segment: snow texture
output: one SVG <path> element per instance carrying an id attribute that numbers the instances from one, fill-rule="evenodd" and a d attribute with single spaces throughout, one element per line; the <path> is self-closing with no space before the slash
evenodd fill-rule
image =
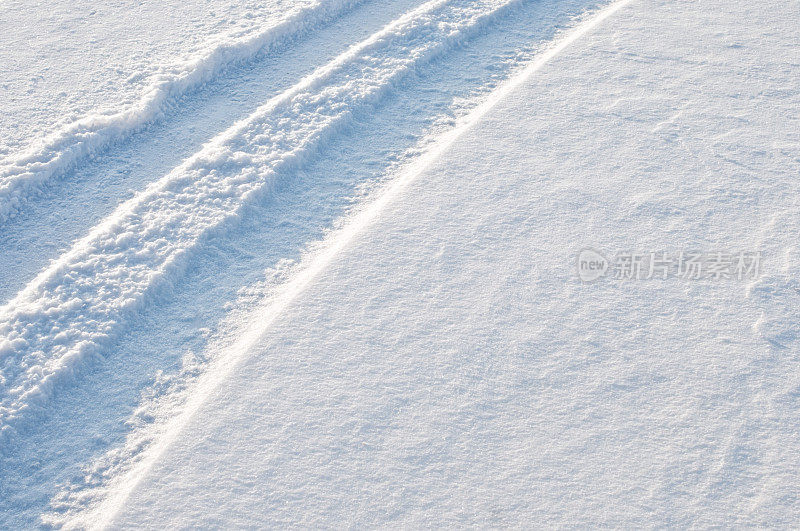
<path id="1" fill-rule="evenodd" d="M 276 177 L 313 154 L 318 145 L 343 126 L 356 107 L 375 103 L 396 82 L 412 68 L 432 59 L 512 3 L 507 1 L 465 2 L 437 0 L 422 5 L 356 46 L 265 105 L 246 120 L 225 131 L 178 168 L 128 202 L 50 266 L 0 310 L 0 357 L 4 358 L 0 380 L 0 444 L 7 439 L 23 417 L 46 401 L 62 380 L 71 378 L 85 361 L 97 355 L 117 337 L 125 323 L 151 298 L 177 280 L 197 243 L 225 226 L 255 194 L 266 193 Z"/>
<path id="2" fill-rule="evenodd" d="M 771 46 L 759 46 L 766 21 L 759 7 L 719 2 L 714 14 L 729 9 L 734 20 L 762 21 L 734 27 L 706 12 L 710 3 L 633 2 L 537 72 L 455 142 L 420 173 L 416 165 L 366 209 L 377 215 L 356 214 L 342 232 L 358 231 L 345 243 L 335 234 L 304 270 L 317 275 L 290 304 L 276 300 L 246 321 L 253 327 L 226 350 L 226 362 L 238 361 L 216 389 L 198 388 L 203 402 L 176 434 L 167 435 L 157 457 L 117 485 L 130 492 L 120 506 L 106 505 L 95 515 L 115 526 L 196 524 L 243 526 L 256 520 L 273 526 L 562 526 L 734 526 L 791 527 L 798 517 L 798 448 L 796 319 L 792 273 L 796 249 L 797 153 L 786 149 L 798 130 L 798 91 L 788 90 L 798 66 L 784 67 L 792 34 L 788 13 L 769 15 Z M 585 284 L 575 277 L 574 258 L 581 245 L 611 249 L 731 246 L 764 251 L 765 276 L 751 282 L 615 281 Z M 772 94 L 768 110 L 757 102 L 763 93 Z M 193 502 L 175 508 L 178 498 Z"/>
<path id="3" fill-rule="evenodd" d="M 800 518 L 800 289 L 799 280 L 800 68 L 799 5 L 782 2 L 619 0 L 607 3 L 509 0 L 434 0 L 390 4 L 405 14 L 329 61 L 279 93 L 168 172 L 154 175 L 126 202 L 119 190 L 108 195 L 113 205 L 75 242 L 67 229 L 52 232 L 62 253 L 33 279 L 34 266 L 13 273 L 27 284 L 0 309 L 0 520 L 5 527 L 125 528 L 202 527 L 793 527 Z M 579 279 L 575 258 L 587 247 L 603 252 L 760 252 L 762 270 L 748 278 Z M 235 44 L 198 82 L 217 76 L 228 61 L 251 60 L 349 10 L 357 21 L 381 5 L 365 2 L 304 3 L 284 19 Z M 0 248 L 45 245 L 24 232 L 24 214 L 0 229 Z M 142 123 L 96 149 L 112 151 L 131 142 Z M 124 164 L 108 159 L 96 162 L 96 174 Z M 37 202 L 74 209 L 24 194 L 33 213 Z"/>
<path id="4" fill-rule="evenodd" d="M 158 119 L 172 102 L 211 79 L 226 67 L 234 63 L 246 61 L 335 17 L 358 2 L 354 0 L 329 0 L 321 2 L 307 2 L 293 9 L 280 20 L 263 30 L 223 40 L 179 64 L 163 68 L 164 71 L 149 76 L 149 86 L 145 87 L 141 99 L 112 113 L 93 114 L 76 121 L 37 142 L 22 154 L 4 160 L 0 169 L 0 224 L 15 213 L 31 194 L 37 193 L 49 181 L 67 172 L 83 159 L 96 154 L 109 144 L 120 141 Z"/>

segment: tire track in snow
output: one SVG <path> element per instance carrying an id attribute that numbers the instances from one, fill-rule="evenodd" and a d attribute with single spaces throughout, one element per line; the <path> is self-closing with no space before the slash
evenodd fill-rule
<path id="1" fill-rule="evenodd" d="M 75 376 L 88 361 L 102 354 L 147 301 L 180 277 L 191 255 L 205 240 L 233 223 L 243 206 L 268 190 L 275 178 L 312 155 L 321 142 L 346 125 L 352 110 L 377 102 L 403 75 L 438 56 L 520 0 L 483 0 L 479 1 L 431 0 L 388 25 L 257 110 L 253 115 L 219 135 L 185 163 L 126 203 L 29 284 L 0 311 L 0 449 L 6 445 L 8 438 L 45 405 L 56 388 Z"/>
<path id="2" fill-rule="evenodd" d="M 216 77 L 230 64 L 251 60 L 262 53 L 334 19 L 366 0 L 319 0 L 285 16 L 274 25 L 254 34 L 234 40 L 228 40 L 218 44 L 206 52 L 186 61 L 177 73 L 160 75 L 145 91 L 145 95 L 137 103 L 114 114 L 89 115 L 44 138 L 19 155 L 7 157 L 0 167 L 0 223 L 4 222 L 21 209 L 31 196 L 36 196 L 48 182 L 61 176 L 89 157 L 98 153 L 111 144 L 122 140 L 151 123 L 158 121 L 172 101 Z"/>
<path id="3" fill-rule="evenodd" d="M 0 496 L 0 526 L 56 526 L 79 507 L 91 506 L 108 479 L 116 477 L 131 466 L 158 438 L 158 426 L 179 412 L 197 377 L 234 342 L 248 316 L 292 277 L 293 265 L 331 231 L 347 221 L 349 213 L 418 156 L 490 94 L 549 47 L 568 28 L 574 28 L 606 4 L 597 0 L 536 0 L 515 6 L 467 41 L 401 80 L 378 105 L 363 108 L 353 114 L 353 119 L 304 166 L 281 179 L 269 194 L 245 207 L 232 230 L 206 241 L 192 256 L 191 264 L 166 296 L 153 301 L 128 325 L 101 364 L 93 364 L 80 378 L 63 387 L 48 401 L 46 413 L 12 442 L 6 454 L 0 456 L 0 474 L 6 477 Z M 295 58 L 297 50 L 313 50 L 334 30 L 362 21 L 370 30 L 348 40 L 352 45 L 423 2 L 392 0 L 358 8 L 325 30 L 286 51 Z M 34 491 L 43 493 L 17 512 L 15 500 L 33 498 Z M 344 44 L 317 65 L 323 65 L 347 48 Z M 31 217 L 32 209 L 23 212 L 14 222 Z M 177 166 L 178 161 L 157 174 L 158 178 Z M 285 75 L 285 66 L 266 68 Z M 129 151 L 137 139 L 119 147 Z M 38 210 L 46 202 L 37 200 L 33 207 Z M 390 9 L 392 15 L 374 20 Z M 149 130 L 141 138 L 157 133 Z M 204 98 L 192 98 L 191 105 Z M 105 166 L 101 160 L 91 165 Z"/>
<path id="4" fill-rule="evenodd" d="M 370 226 L 386 207 L 390 204 L 459 138 L 473 127 L 501 101 L 560 53 L 633 0 L 616 0 L 554 41 L 553 45 L 533 60 L 523 69 L 488 95 L 486 99 L 460 120 L 456 127 L 439 136 L 426 152 L 401 171 L 375 198 L 353 213 L 342 227 L 332 233 L 302 260 L 292 276 L 265 304 L 252 312 L 232 345 L 215 345 L 224 351 L 198 379 L 180 412 L 153 429 L 157 432 L 155 442 L 139 456 L 136 448 L 123 448 L 119 453 L 137 456 L 137 461 L 129 468 L 119 468 L 120 472 L 90 492 L 78 493 L 74 500 L 78 505 L 67 509 L 63 515 L 50 515 L 46 522 L 70 528 L 106 528 L 111 526 L 132 492 L 212 393 L 218 389 L 231 374 L 236 366 L 250 355 L 265 331 L 283 312 L 354 239 Z M 140 435 L 129 438 L 128 443 L 138 448 L 147 438 Z"/>
<path id="5" fill-rule="evenodd" d="M 221 132 L 249 116 L 267 101 L 288 89 L 345 51 L 354 43 L 360 42 L 403 14 L 422 4 L 424 0 L 380 0 L 382 2 L 366 1 L 338 17 L 249 60 L 230 65 L 219 75 L 169 104 L 166 111 L 159 119 L 88 160 L 83 161 L 62 178 L 51 181 L 7 221 L 0 223 L 0 307 L 8 302 L 54 260 L 115 210 L 117 206 L 162 177 L 198 151 Z M 307 5 L 315 0 L 301 0 L 297 5 Z"/>

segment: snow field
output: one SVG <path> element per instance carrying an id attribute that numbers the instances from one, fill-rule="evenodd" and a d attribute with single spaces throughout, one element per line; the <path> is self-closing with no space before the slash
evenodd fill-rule
<path id="1" fill-rule="evenodd" d="M 255 103 L 230 127 L 242 85 L 270 78 L 270 61 L 219 77 L 229 86 L 211 98 L 187 94 L 165 128 L 125 133 L 99 160 L 74 159 L 92 171 L 36 194 L 0 235 L 9 272 L 3 294 L 19 291 L 0 311 L 0 524 L 11 527 L 246 526 L 256 520 L 282 526 L 568 526 L 790 526 L 797 516 L 797 285 L 797 88 L 796 6 L 623 0 L 591 13 L 592 2 L 391 2 L 386 11 L 409 12 L 341 54 L 337 45 L 357 41 L 396 16 L 351 4 L 350 26 L 367 17 L 372 25 L 361 33 L 342 32 L 326 65 L 313 51 L 337 25 L 299 30 L 319 34 L 284 57 L 303 73 L 248 95 Z M 763 274 L 750 282 L 656 281 L 580 283 L 573 271 L 576 252 L 587 246 L 606 251 L 761 250 Z M 181 137 L 186 115 L 206 107 L 226 116 L 200 122 L 215 138 L 178 166 L 176 154 L 158 171 L 146 159 L 179 142 L 148 143 L 168 130 Z M 74 196 L 98 207 L 82 225 L 42 233 L 26 221 L 52 208 L 56 227 L 75 213 Z M 41 266 L 17 264 L 50 241 L 65 252 L 31 280 Z M 118 170 L 135 166 L 139 174 L 123 205 Z M 591 10 L 543 50 L 535 46 L 585 8 Z M 521 61 L 527 65 L 520 74 L 490 92 Z M 106 181 L 118 188 L 93 194 Z"/>
<path id="2" fill-rule="evenodd" d="M 424 4 L 358 45 L 271 101 L 246 120 L 219 135 L 200 152 L 144 192 L 119 207 L 117 211 L 48 268 L 0 310 L 0 355 L 17 362 L 3 365 L 0 405 L 0 438 L 10 437 L 14 426 L 30 410 L 46 402 L 61 379 L 70 379 L 85 361 L 94 357 L 116 337 L 130 315 L 139 311 L 147 297 L 168 286 L 179 276 L 192 249 L 211 233 L 221 230 L 255 194 L 267 191 L 274 178 L 312 154 L 316 146 L 337 130 L 357 106 L 373 103 L 406 72 L 441 53 L 514 2 L 491 1 L 475 3 L 438 0 Z"/>

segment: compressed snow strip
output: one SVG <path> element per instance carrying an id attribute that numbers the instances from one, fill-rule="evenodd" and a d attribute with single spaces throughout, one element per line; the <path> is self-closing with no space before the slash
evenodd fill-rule
<path id="1" fill-rule="evenodd" d="M 185 62 L 179 72 L 159 75 L 136 104 L 112 114 L 89 115 L 52 134 L 16 157 L 10 157 L 0 165 L 0 224 L 19 211 L 28 197 L 39 192 L 45 184 L 73 168 L 82 160 L 97 153 L 110 144 L 122 140 L 143 127 L 159 119 L 171 101 L 214 78 L 230 64 L 250 60 L 258 54 L 336 17 L 365 0 L 320 0 L 288 14 L 276 24 L 252 35 L 219 43 L 206 52 Z"/>
<path id="2" fill-rule="evenodd" d="M 126 321 L 143 307 L 148 298 L 167 288 L 179 278 L 192 251 L 235 218 L 246 203 L 267 190 L 277 176 L 314 153 L 319 144 L 345 124 L 355 108 L 375 102 L 404 74 L 438 55 L 517 2 L 506 0 L 485 0 L 477 2 L 435 0 L 418 7 L 350 49 L 256 111 L 253 115 L 225 131 L 175 170 L 126 203 L 43 272 L 0 311 L 0 445 L 23 420 L 31 416 L 31 410 L 44 405 L 56 387 L 69 380 L 91 358 L 101 354 L 123 328 Z"/>

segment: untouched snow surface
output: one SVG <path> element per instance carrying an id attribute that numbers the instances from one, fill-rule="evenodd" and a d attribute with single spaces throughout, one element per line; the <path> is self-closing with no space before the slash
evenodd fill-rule
<path id="1" fill-rule="evenodd" d="M 0 507 L 5 525 L 87 527 L 408 527 L 437 526 L 792 527 L 800 518 L 800 214 L 800 40 L 797 2 L 622 0 L 603 6 L 575 3 L 436 0 L 420 4 L 278 94 L 168 173 L 121 205 L 9 300 L 0 313 Z M 575 270 L 578 254 L 588 247 L 611 257 L 618 253 L 760 252 L 760 271 L 742 278 L 601 279 L 583 283 Z M 514 56 L 494 83 L 522 68 L 497 88 L 475 64 L 497 68 L 509 48 L 535 53 Z M 470 86 L 464 113 L 451 101 L 457 86 Z M 515 23 L 530 41 L 553 41 L 544 49 L 516 41 Z M 203 330 L 203 342 L 184 330 Z M 586 8 L 582 22 L 568 23 Z"/>

